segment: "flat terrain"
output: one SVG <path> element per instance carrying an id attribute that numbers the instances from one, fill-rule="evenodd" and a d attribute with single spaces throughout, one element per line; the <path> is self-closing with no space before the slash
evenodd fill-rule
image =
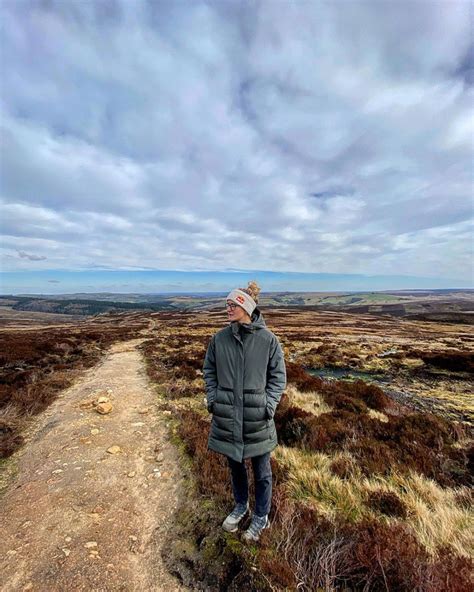
<path id="1" fill-rule="evenodd" d="M 114 344 L 101 364 L 88 370 L 74 386 L 66 390 L 31 426 L 24 447 L 8 462 L 15 465 L 17 477 L 0 500 L 2 519 L 2 535 L 0 541 L 0 589 L 9 591 L 120 590 L 134 591 L 155 590 L 171 591 L 185 589 L 166 571 L 161 558 L 161 546 L 180 498 L 180 475 L 176 452 L 166 438 L 165 417 L 156 408 L 156 395 L 145 374 L 143 360 L 137 349 L 141 339 Z M 101 396 L 107 397 L 114 407 L 110 414 L 99 415 L 91 403 Z M 115 445 L 120 449 L 113 454 L 106 451 Z"/>
<path id="2" fill-rule="evenodd" d="M 472 545 L 467 456 L 472 441 L 474 333 L 472 325 L 349 312 L 261 306 L 264 319 L 284 347 L 290 380 L 277 416 L 280 444 L 273 457 L 276 475 L 273 526 L 259 555 L 238 547 L 239 537 L 224 538 L 219 525 L 231 505 L 227 467 L 206 450 L 210 418 L 203 404 L 202 364 L 210 336 L 229 323 L 224 310 L 115 313 L 82 319 L 18 310 L 0 330 L 3 341 L 0 393 L 0 435 L 5 443 L 0 469 L 2 532 L 0 547 L 0 589 L 15 591 L 155 591 L 187 589 L 165 569 L 170 566 L 190 588 L 198 583 L 213 589 L 228 589 L 231 582 L 244 591 L 255 573 L 292 590 L 301 581 L 309 591 L 338 580 L 338 569 L 346 569 L 347 581 L 372 581 L 378 591 L 390 568 L 389 587 L 409 592 L 419 574 L 440 580 L 429 592 L 445 592 L 457 573 L 459 583 L 451 590 L 464 591 Z M 332 552 L 333 528 L 340 528 L 346 548 L 333 575 L 316 571 L 303 560 Z M 346 377 L 372 381 L 384 391 L 374 399 L 365 385 L 344 383 Z M 169 437 L 170 432 L 189 454 L 186 468 Z M 386 549 L 380 574 L 369 553 Z M 110 414 L 97 413 L 97 400 L 102 397 L 113 406 Z M 189 468 L 198 484 L 195 498 L 187 488 Z M 308 373 L 317 370 L 325 380 L 314 383 Z M 443 545 L 449 548 L 450 558 L 435 555 Z M 254 566 L 248 576 L 241 557 Z M 368 559 L 354 551 L 359 542 Z M 408 553 L 397 564 L 402 547 Z M 344 379 L 331 382 L 331 374 Z"/>
<path id="3" fill-rule="evenodd" d="M 15 310 L 8 306 L 0 306 L 0 327 L 15 328 L 17 329 L 25 327 L 29 328 L 33 327 L 54 325 L 63 324 L 76 324 L 82 317 L 71 315 L 51 313 L 45 313 L 22 311 Z"/>
<path id="4" fill-rule="evenodd" d="M 355 314 L 327 311 L 320 312 L 301 310 L 270 309 L 265 316 L 285 345 L 289 360 L 299 363 L 308 368 L 343 368 L 372 373 L 383 379 L 382 388 L 395 399 L 416 409 L 435 412 L 443 416 L 473 424 L 474 420 L 474 402 L 472 398 L 472 388 L 474 349 L 474 330 L 471 324 L 434 322 L 359 313 Z"/>

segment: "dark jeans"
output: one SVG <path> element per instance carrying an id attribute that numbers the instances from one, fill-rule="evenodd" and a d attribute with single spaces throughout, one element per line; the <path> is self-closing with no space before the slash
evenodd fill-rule
<path id="1" fill-rule="evenodd" d="M 251 458 L 255 487 L 255 514 L 260 517 L 268 514 L 270 510 L 272 493 L 272 474 L 270 460 L 270 452 L 265 454 Z M 227 457 L 231 472 L 231 480 L 234 497 L 236 504 L 246 504 L 248 500 L 248 480 L 245 462 L 239 463 Z"/>

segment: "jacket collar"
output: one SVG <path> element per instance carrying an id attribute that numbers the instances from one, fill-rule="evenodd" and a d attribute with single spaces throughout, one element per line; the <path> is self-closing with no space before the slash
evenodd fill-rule
<path id="1" fill-rule="evenodd" d="M 241 327 L 243 331 L 250 333 L 257 331 L 266 327 L 266 323 L 260 310 L 257 307 L 252 314 L 250 323 L 240 323 L 236 321 L 231 322 L 231 326 L 234 336 L 240 339 L 239 328 Z"/>

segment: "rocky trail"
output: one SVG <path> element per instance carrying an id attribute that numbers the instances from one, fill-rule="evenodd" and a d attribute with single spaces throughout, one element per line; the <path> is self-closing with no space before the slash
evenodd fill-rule
<path id="1" fill-rule="evenodd" d="M 181 476 L 176 452 L 166 435 L 166 416 L 157 406 L 157 397 L 147 379 L 143 358 L 137 348 L 142 339 L 114 344 L 100 364 L 84 372 L 82 379 L 68 389 L 32 424 L 23 447 L 11 460 L 17 471 L 0 500 L 1 523 L 0 552 L 0 589 L 7 592 L 24 591 L 176 591 L 185 589 L 166 569 L 161 558 L 161 550 L 181 496 Z"/>

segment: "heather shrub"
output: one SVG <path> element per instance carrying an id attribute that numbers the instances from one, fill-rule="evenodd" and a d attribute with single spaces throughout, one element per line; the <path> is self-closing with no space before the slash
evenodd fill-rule
<path id="1" fill-rule="evenodd" d="M 291 402 L 288 395 L 285 391 L 281 397 L 275 413 L 274 419 L 276 424 L 282 420 L 288 410 L 291 406 Z"/>
<path id="2" fill-rule="evenodd" d="M 184 364 L 178 368 L 174 368 L 174 375 L 176 378 L 194 380 L 197 376 L 196 369 L 191 366 Z"/>
<path id="3" fill-rule="evenodd" d="M 317 451 L 324 451 L 331 448 L 339 448 L 341 444 L 345 441 L 349 434 L 348 426 L 344 425 L 344 421 L 340 418 L 334 415 L 334 411 L 313 418 L 308 421 L 308 429 L 303 442 L 303 445 L 310 450 Z"/>
<path id="4" fill-rule="evenodd" d="M 173 378 L 167 382 L 166 387 L 166 397 L 169 399 L 176 399 L 188 397 L 193 397 L 196 393 L 195 389 L 189 385 L 188 381 L 180 378 Z"/>
<path id="5" fill-rule="evenodd" d="M 465 452 L 467 460 L 467 469 L 470 475 L 474 475 L 474 445 L 470 445 L 466 450 Z"/>
<path id="6" fill-rule="evenodd" d="M 342 479 L 348 479 L 353 476 L 354 472 L 354 464 L 352 460 L 346 457 L 340 457 L 331 462 L 330 469 L 333 473 Z"/>
<path id="7" fill-rule="evenodd" d="M 457 372 L 465 372 L 474 373 L 474 354 L 471 352 L 418 352 L 419 357 L 427 364 L 444 369 Z"/>
<path id="8" fill-rule="evenodd" d="M 442 449 L 444 445 L 450 445 L 454 442 L 455 432 L 449 427 L 449 422 L 439 417 L 429 413 L 424 412 L 422 413 L 411 413 L 401 417 L 391 418 L 388 428 L 391 429 L 390 438 L 397 441 L 401 444 L 407 441 L 414 441 L 431 448 Z"/>
<path id="9" fill-rule="evenodd" d="M 318 390 L 322 388 L 324 381 L 318 377 L 314 377 L 307 373 L 302 366 L 292 362 L 286 362 L 287 381 L 292 383 L 302 392 L 306 392 Z"/>
<path id="10" fill-rule="evenodd" d="M 272 583 L 286 590 L 296 590 L 298 583 L 296 579 L 294 569 L 287 559 L 279 553 L 274 551 L 271 547 L 263 547 L 259 559 L 259 564 L 263 572 L 267 574 L 271 574 Z"/>
<path id="11" fill-rule="evenodd" d="M 229 501 L 231 497 L 229 482 L 229 470 L 224 456 L 207 450 L 209 427 L 209 422 L 196 412 L 189 410 L 181 410 L 178 414 L 180 421 L 178 428 L 178 434 L 184 443 L 186 450 L 193 460 L 193 468 L 197 481 L 199 491 L 206 495 L 213 495 L 222 501 Z"/>
<path id="12" fill-rule="evenodd" d="M 350 398 L 361 405 L 360 411 L 366 411 L 367 406 L 378 411 L 382 411 L 393 405 L 391 399 L 385 394 L 381 388 L 375 385 L 367 383 L 361 380 L 357 380 L 353 382 L 349 382 L 341 380 L 323 384 L 321 391 L 326 401 L 334 407 L 342 407 L 337 401 L 341 401 L 343 406 L 344 399 L 339 399 L 342 397 Z"/>
<path id="13" fill-rule="evenodd" d="M 423 592 L 466 592 L 472 583 L 474 570 L 474 562 L 471 558 L 456 556 L 447 546 L 439 550 L 435 561 L 428 563 L 424 571 L 423 586 Z"/>
<path id="14" fill-rule="evenodd" d="M 17 418 L 13 418 L 6 415 L 4 417 L 0 417 L 0 458 L 5 458 L 11 455 L 19 447 L 23 444 L 24 440 L 20 433 L 21 424 Z"/>
<path id="15" fill-rule="evenodd" d="M 349 411 L 353 413 L 367 413 L 368 409 L 367 405 L 362 401 L 356 398 L 351 397 L 343 394 L 337 394 L 335 393 L 330 396 L 324 396 L 325 401 L 329 404 L 334 408 L 338 410 L 344 410 Z"/>
<path id="16" fill-rule="evenodd" d="M 308 431 L 307 419 L 308 419 L 314 416 L 310 413 L 296 406 L 292 406 L 275 416 L 275 423 L 279 439 L 279 441 L 289 446 L 297 445 L 302 443 L 306 434 Z"/>
<path id="17" fill-rule="evenodd" d="M 319 588 L 326 590 L 333 590 L 335 585 L 341 584 L 345 576 L 349 576 L 349 549 L 350 543 L 339 531 L 339 527 L 313 509 L 302 505 L 298 505 L 283 497 L 276 496 L 275 501 L 276 508 L 273 537 L 275 552 L 277 558 L 283 557 L 287 564 L 281 572 L 277 567 L 276 563 L 277 559 L 269 562 L 266 556 L 264 565 L 270 569 L 272 577 L 275 569 L 275 582 L 278 586 L 301 590 L 315 590 Z M 270 534 L 265 533 L 264 544 Z M 291 576 L 293 572 L 293 583 Z"/>
<path id="18" fill-rule="evenodd" d="M 364 475 L 369 476 L 376 474 L 386 475 L 390 472 L 392 468 L 398 466 L 397 452 L 385 443 L 373 439 L 369 437 L 363 437 L 348 446 L 348 449 L 356 460 L 359 467 Z"/>
<path id="19" fill-rule="evenodd" d="M 368 493 L 367 506 L 370 508 L 388 516 L 392 516 L 401 518 L 405 518 L 407 515 L 407 510 L 406 506 L 400 498 L 395 493 L 387 491 L 380 490 L 378 491 L 373 491 Z"/>
<path id="20" fill-rule="evenodd" d="M 387 475 L 394 467 L 404 472 L 415 470 L 445 486 L 469 484 L 471 480 L 469 465 L 472 460 L 472 451 L 453 448 L 452 444 L 456 434 L 449 426 L 448 422 L 430 414 L 414 413 L 400 417 L 390 416 L 386 423 L 370 417 L 368 413 L 344 409 L 336 409 L 327 413 L 315 415 L 298 407 L 285 405 L 275 418 L 280 442 L 288 446 L 295 446 L 313 451 L 328 452 L 335 451 L 345 447 L 353 456 L 365 476 L 376 474 Z M 333 396 L 332 401 L 337 401 L 337 396 Z"/>
<path id="21" fill-rule="evenodd" d="M 360 582 L 364 583 L 364 590 L 390 590 L 390 592 L 405 592 L 423 589 L 423 575 L 424 567 L 429 561 L 428 555 L 417 541 L 413 533 L 409 527 L 401 523 L 385 524 L 375 520 L 367 519 L 346 529 L 346 535 L 352 542 L 350 551 L 351 573 L 349 584 L 355 584 L 360 590 Z"/>
<path id="22" fill-rule="evenodd" d="M 164 364 L 167 369 L 171 370 L 175 378 L 180 378 L 194 380 L 198 375 L 196 371 L 202 369 L 205 352 L 202 352 L 202 356 L 190 355 L 188 352 L 178 351 L 171 355 L 165 356 L 161 356 Z"/>
<path id="23" fill-rule="evenodd" d="M 356 380 L 351 385 L 351 391 L 352 395 L 364 401 L 367 406 L 378 411 L 383 411 L 392 405 L 392 401 L 384 392 L 381 388 L 373 384 L 369 384 L 361 380 Z"/>
<path id="24" fill-rule="evenodd" d="M 289 475 L 288 469 L 285 467 L 274 458 L 274 456 L 271 456 L 270 461 L 272 470 L 273 480 L 274 487 L 277 488 L 284 483 L 288 481 Z"/>
<path id="25" fill-rule="evenodd" d="M 375 385 L 367 383 L 361 380 L 357 380 L 353 382 L 339 381 L 335 381 L 327 382 L 318 377 L 311 376 L 303 367 L 292 362 L 287 362 L 286 366 L 287 370 L 287 380 L 296 386 L 298 390 L 302 392 L 317 391 L 322 394 L 327 404 L 336 409 L 342 409 L 358 413 L 366 413 L 369 407 L 378 411 L 382 411 L 394 405 L 390 399 L 381 388 Z"/>

